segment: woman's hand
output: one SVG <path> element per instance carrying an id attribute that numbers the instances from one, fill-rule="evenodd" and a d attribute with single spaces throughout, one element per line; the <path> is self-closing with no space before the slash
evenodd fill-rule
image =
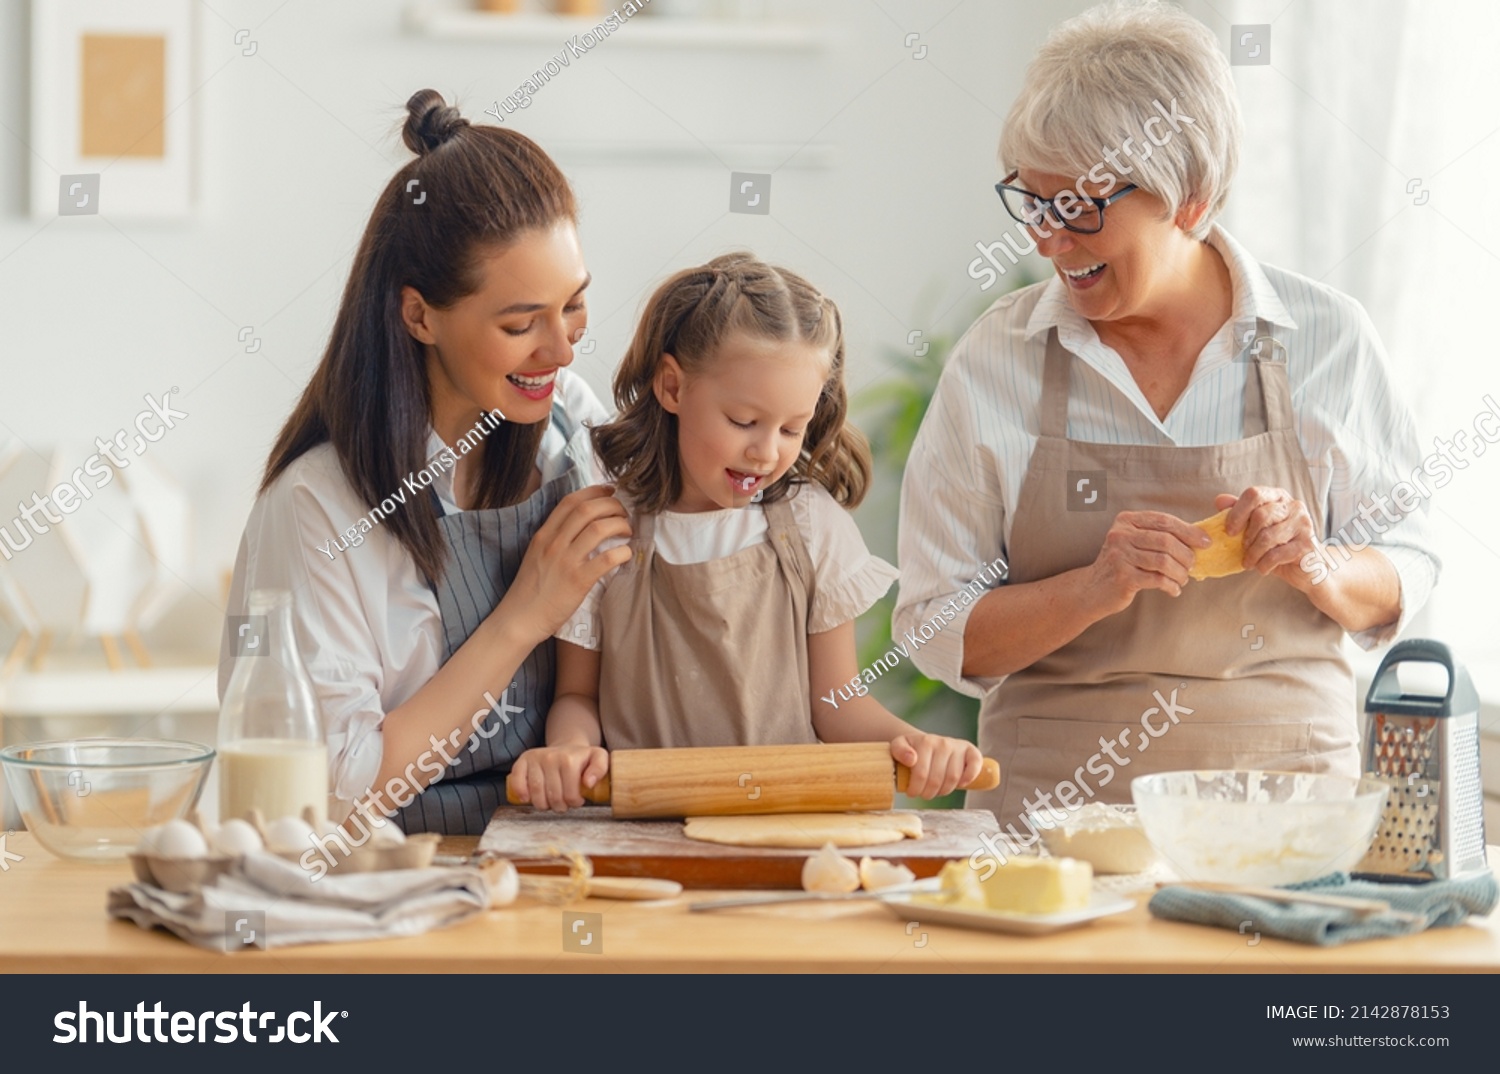
<path id="1" fill-rule="evenodd" d="M 570 807 L 578 807 L 586 804 L 579 786 L 591 788 L 609 771 L 609 753 L 601 747 L 579 744 L 535 748 L 525 751 L 517 760 L 508 778 L 508 785 L 524 803 L 529 803 L 536 809 L 563 813 Z"/>
<path id="2" fill-rule="evenodd" d="M 1090 570 L 1091 576 L 1089 592 L 1105 603 L 1105 614 L 1113 614 L 1128 607 L 1142 589 L 1161 589 L 1176 598 L 1187 584 L 1196 549 L 1208 547 L 1211 541 L 1202 530 L 1170 514 L 1152 511 L 1125 511 L 1117 515 Z"/>
<path id="3" fill-rule="evenodd" d="M 563 498 L 534 535 L 528 547 L 514 581 L 492 615 L 505 608 L 504 617 L 518 621 L 537 644 L 552 635 L 582 603 L 592 586 L 611 570 L 629 561 L 632 552 L 625 544 L 589 558 L 607 538 L 629 538 L 631 532 L 624 506 L 614 496 L 611 486 L 594 486 L 574 492 Z"/>
<path id="4" fill-rule="evenodd" d="M 895 736 L 890 743 L 890 751 L 894 760 L 907 766 L 910 772 L 906 793 L 910 796 L 929 799 L 941 797 L 974 781 L 981 771 L 983 756 L 975 744 L 960 739 L 918 732 Z"/>
<path id="5" fill-rule="evenodd" d="M 1237 497 L 1231 494 L 1219 494 L 1214 502 L 1219 510 L 1230 509 L 1225 522 L 1225 530 L 1230 536 L 1244 532 L 1244 567 L 1258 571 L 1263 575 L 1274 575 L 1306 594 L 1314 587 L 1313 575 L 1301 567 L 1304 558 L 1312 553 L 1321 561 L 1325 554 L 1307 506 L 1285 489 L 1270 487 L 1250 487 Z"/>

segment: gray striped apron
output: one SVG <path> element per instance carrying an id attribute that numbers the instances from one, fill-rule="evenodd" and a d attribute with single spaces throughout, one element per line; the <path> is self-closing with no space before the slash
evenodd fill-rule
<path id="1" fill-rule="evenodd" d="M 448 555 L 443 579 L 434 586 L 445 636 L 446 662 L 499 603 L 514 580 L 533 535 L 564 496 L 589 484 L 588 433 L 567 416 L 560 404 L 552 407 L 551 420 L 568 441 L 565 469 L 521 503 L 505 507 L 444 514 L 433 496 Z M 543 744 L 545 719 L 553 697 L 555 681 L 555 644 L 550 638 L 529 653 L 508 686 L 490 706 L 484 697 L 476 698 L 476 709 L 490 709 L 468 741 L 450 752 L 457 762 L 397 814 L 397 822 L 405 832 L 481 835 L 493 811 L 505 801 L 505 778 L 521 752 Z"/>

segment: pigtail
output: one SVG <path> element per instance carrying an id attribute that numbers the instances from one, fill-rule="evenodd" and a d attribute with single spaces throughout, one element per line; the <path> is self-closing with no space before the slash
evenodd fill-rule
<path id="1" fill-rule="evenodd" d="M 841 505 L 852 510 L 862 502 L 869 489 L 873 467 L 870 446 L 864 434 L 848 421 L 848 400 L 844 374 L 846 351 L 840 313 L 832 300 L 819 295 L 818 318 L 806 326 L 812 338 L 827 337 L 833 341 L 830 350 L 832 361 L 829 377 L 805 436 L 803 453 L 788 475 L 821 485 Z"/>
<path id="2" fill-rule="evenodd" d="M 594 450 L 604 470 L 625 498 L 649 514 L 664 511 L 682 494 L 682 476 L 677 450 L 677 418 L 658 403 L 653 385 L 663 353 L 677 353 L 683 327 L 718 282 L 714 273 L 705 268 L 681 271 L 664 283 L 650 298 L 613 382 L 617 419 L 590 430 Z"/>

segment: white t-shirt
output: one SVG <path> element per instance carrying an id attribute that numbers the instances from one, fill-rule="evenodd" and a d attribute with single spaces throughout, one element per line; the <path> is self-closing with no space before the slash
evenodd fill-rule
<path id="1" fill-rule="evenodd" d="M 900 576 L 894 567 L 870 553 L 851 514 L 818 484 L 805 484 L 789 500 L 793 518 L 804 539 L 816 580 L 816 590 L 808 614 L 808 634 L 822 633 L 847 623 L 869 609 Z M 662 512 L 655 517 L 655 553 L 670 564 L 694 564 L 727 557 L 767 540 L 769 529 L 763 507 L 753 503 L 743 507 L 696 513 Z M 600 649 L 599 602 L 606 587 L 618 573 L 618 567 L 596 583 L 577 611 L 554 635 L 589 649 Z M 629 542 L 618 538 L 601 542 L 600 553 Z M 637 514 L 631 511 L 632 528 L 638 530 Z"/>
<path id="2" fill-rule="evenodd" d="M 347 802 L 367 790 L 378 774 L 384 747 L 379 729 L 387 712 L 406 702 L 431 679 L 444 661 L 445 645 L 437 599 L 405 549 L 380 525 L 346 542 L 342 535 L 372 511 L 349 486 L 331 444 L 323 443 L 298 457 L 255 502 L 240 544 L 226 615 L 247 615 L 248 592 L 262 588 L 291 590 L 297 637 L 320 704 L 328 744 L 331 793 Z M 583 379 L 566 369 L 558 370 L 555 398 L 575 423 L 601 424 L 611 418 Z M 548 425 L 536 459 L 545 482 L 564 469 L 565 440 L 555 425 Z M 453 467 L 437 470 L 431 482 L 446 515 L 459 512 L 452 490 Z M 225 648 L 219 661 L 219 697 L 224 695 L 236 662 Z M 435 432 L 429 432 L 429 459 L 445 448 Z M 390 492 L 429 496 L 425 487 L 417 493 L 395 488 Z"/>

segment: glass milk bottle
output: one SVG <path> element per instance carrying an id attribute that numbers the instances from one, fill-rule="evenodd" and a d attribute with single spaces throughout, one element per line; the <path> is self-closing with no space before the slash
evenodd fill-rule
<path id="1" fill-rule="evenodd" d="M 291 594 L 284 590 L 255 590 L 249 594 L 249 616 L 244 620 L 230 619 L 230 644 L 236 663 L 222 704 L 218 728 L 218 754 L 220 789 L 220 821 L 243 816 L 253 807 L 258 808 L 267 823 L 284 816 L 302 816 L 305 807 L 311 807 L 319 822 L 326 820 L 328 788 L 327 748 L 312 681 L 298 653 L 291 614 Z"/>

